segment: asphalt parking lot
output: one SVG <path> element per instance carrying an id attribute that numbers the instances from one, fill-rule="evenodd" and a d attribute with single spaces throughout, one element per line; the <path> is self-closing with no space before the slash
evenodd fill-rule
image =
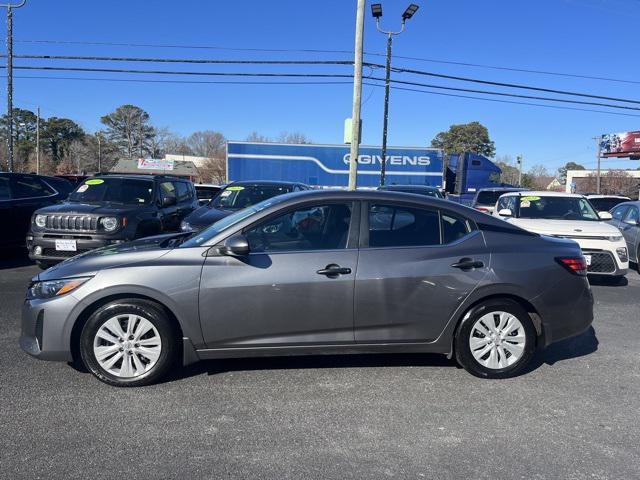
<path id="1" fill-rule="evenodd" d="M 0 478 L 296 478 L 424 478 L 631 479 L 640 477 L 640 274 L 631 272 L 625 285 L 594 284 L 596 318 L 592 329 L 579 337 L 562 342 L 538 354 L 529 373 L 504 382 L 475 379 L 442 356 L 428 355 L 341 356 L 211 361 L 193 366 L 163 384 L 137 389 L 115 389 L 62 363 L 47 363 L 30 358 L 18 349 L 19 311 L 28 279 L 39 270 L 14 252 L 0 259 Z"/>

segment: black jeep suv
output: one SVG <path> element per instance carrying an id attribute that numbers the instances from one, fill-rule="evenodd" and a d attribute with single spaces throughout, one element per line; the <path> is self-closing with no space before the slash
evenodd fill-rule
<path id="1" fill-rule="evenodd" d="M 33 215 L 27 241 L 29 256 L 42 268 L 46 268 L 67 258 L 93 249 L 139 238 L 179 230 L 182 219 L 198 207 L 198 201 L 193 184 L 187 180 L 170 176 L 110 174 L 95 176 L 84 181 L 71 193 L 65 202 L 37 210 Z"/>

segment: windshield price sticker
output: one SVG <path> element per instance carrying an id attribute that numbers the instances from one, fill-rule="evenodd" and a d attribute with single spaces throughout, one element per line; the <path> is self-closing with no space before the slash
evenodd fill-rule
<path id="1" fill-rule="evenodd" d="M 77 189 L 77 193 L 82 193 L 89 189 L 89 185 L 85 184 L 84 184 Z"/>
<path id="2" fill-rule="evenodd" d="M 540 200 L 540 197 L 538 196 L 525 196 L 521 197 L 521 202 L 527 202 L 536 201 Z"/>
<path id="3" fill-rule="evenodd" d="M 239 191 L 244 190 L 244 187 L 242 186 L 230 186 L 224 191 Z"/>
<path id="4" fill-rule="evenodd" d="M 228 190 L 224 191 L 220 194 L 221 199 L 222 198 L 225 198 L 230 196 L 233 192 Z"/>
<path id="5" fill-rule="evenodd" d="M 84 185 L 99 185 L 105 182 L 101 179 L 89 179 L 91 180 L 87 180 Z"/>

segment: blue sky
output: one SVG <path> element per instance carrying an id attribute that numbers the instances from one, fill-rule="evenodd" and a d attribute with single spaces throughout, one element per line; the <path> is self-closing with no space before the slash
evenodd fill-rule
<path id="1" fill-rule="evenodd" d="M 225 59 L 272 59 L 351 60 L 350 54 L 338 53 L 264 52 L 231 49 L 289 49 L 352 50 L 356 0 L 278 1 L 132 0 L 125 1 L 29 0 L 27 6 L 14 12 L 14 54 L 89 55 Z M 535 2 L 496 0 L 414 0 L 422 7 L 394 44 L 394 55 L 616 78 L 640 82 L 640 67 L 635 55 L 638 39 L 633 26 L 640 17 L 640 0 L 543 0 Z M 99 118 L 123 103 L 137 104 L 149 112 L 154 123 L 185 135 L 197 130 L 211 129 L 221 131 L 230 139 L 244 139 L 252 130 L 271 137 L 283 131 L 301 131 L 317 143 L 342 143 L 343 120 L 351 114 L 352 85 L 245 85 L 148 83 L 38 79 L 24 76 L 174 80 L 186 77 L 103 73 L 64 73 L 15 70 L 15 106 L 33 109 L 40 104 L 43 116 L 63 116 L 75 119 L 89 132 L 100 128 Z M 542 163 L 552 170 L 570 160 L 594 168 L 596 134 L 640 129 L 640 117 L 607 115 L 599 113 L 527 106 L 392 90 L 388 141 L 393 145 L 428 145 L 433 137 L 451 124 L 478 120 L 488 127 L 500 155 L 525 155 L 525 168 Z M 489 69 L 395 58 L 394 65 L 448 74 L 592 93 L 607 96 L 640 99 L 640 84 L 613 82 Z M 17 60 L 14 65 L 53 65 L 201 71 L 275 71 L 333 73 L 352 73 L 351 66 L 230 66 L 86 62 Z M 383 89 L 365 85 L 363 96 L 363 143 L 380 144 L 382 121 Z M 367 4 L 364 50 L 375 53 L 384 52 L 385 38 L 377 32 Z M 54 41 L 217 46 L 207 49 L 141 47 L 60 43 L 33 43 L 41 40 Z M 409 1 L 385 0 L 383 24 L 394 29 Z M 492 88 L 398 73 L 396 79 L 459 87 L 488 89 Z M 638 168 L 638 161 L 607 161 L 606 166 Z M 367 61 L 382 62 L 381 57 L 369 56 Z M 383 70 L 372 73 L 383 77 Z"/>

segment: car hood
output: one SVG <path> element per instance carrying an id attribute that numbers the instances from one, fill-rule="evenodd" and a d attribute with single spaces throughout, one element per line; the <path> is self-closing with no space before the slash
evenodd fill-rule
<path id="1" fill-rule="evenodd" d="M 220 209 L 206 205 L 197 209 L 184 219 L 188 223 L 196 230 L 202 229 L 207 227 L 221 219 L 235 212 L 237 210 L 224 209 Z"/>
<path id="2" fill-rule="evenodd" d="M 619 230 L 614 226 L 610 225 L 603 221 L 587 221 L 565 220 L 531 219 L 513 218 L 508 220 L 511 223 L 529 231 L 544 235 L 552 235 L 575 236 L 585 237 L 592 236 L 594 237 L 620 235 Z"/>
<path id="3" fill-rule="evenodd" d="M 121 215 L 130 212 L 138 212 L 142 206 L 134 206 L 107 202 L 98 204 L 94 204 L 75 202 L 68 202 L 64 202 L 38 209 L 36 213 L 41 214 L 58 214 L 62 215 L 75 214 L 112 215 L 118 214 Z"/>
<path id="4" fill-rule="evenodd" d="M 94 275 L 99 271 L 105 269 L 149 262 L 158 259 L 173 249 L 171 239 L 187 235 L 183 233 L 173 233 L 144 238 L 126 243 L 99 248 L 70 258 L 50 268 L 36 276 L 33 280 L 48 280 L 73 277 Z"/>

